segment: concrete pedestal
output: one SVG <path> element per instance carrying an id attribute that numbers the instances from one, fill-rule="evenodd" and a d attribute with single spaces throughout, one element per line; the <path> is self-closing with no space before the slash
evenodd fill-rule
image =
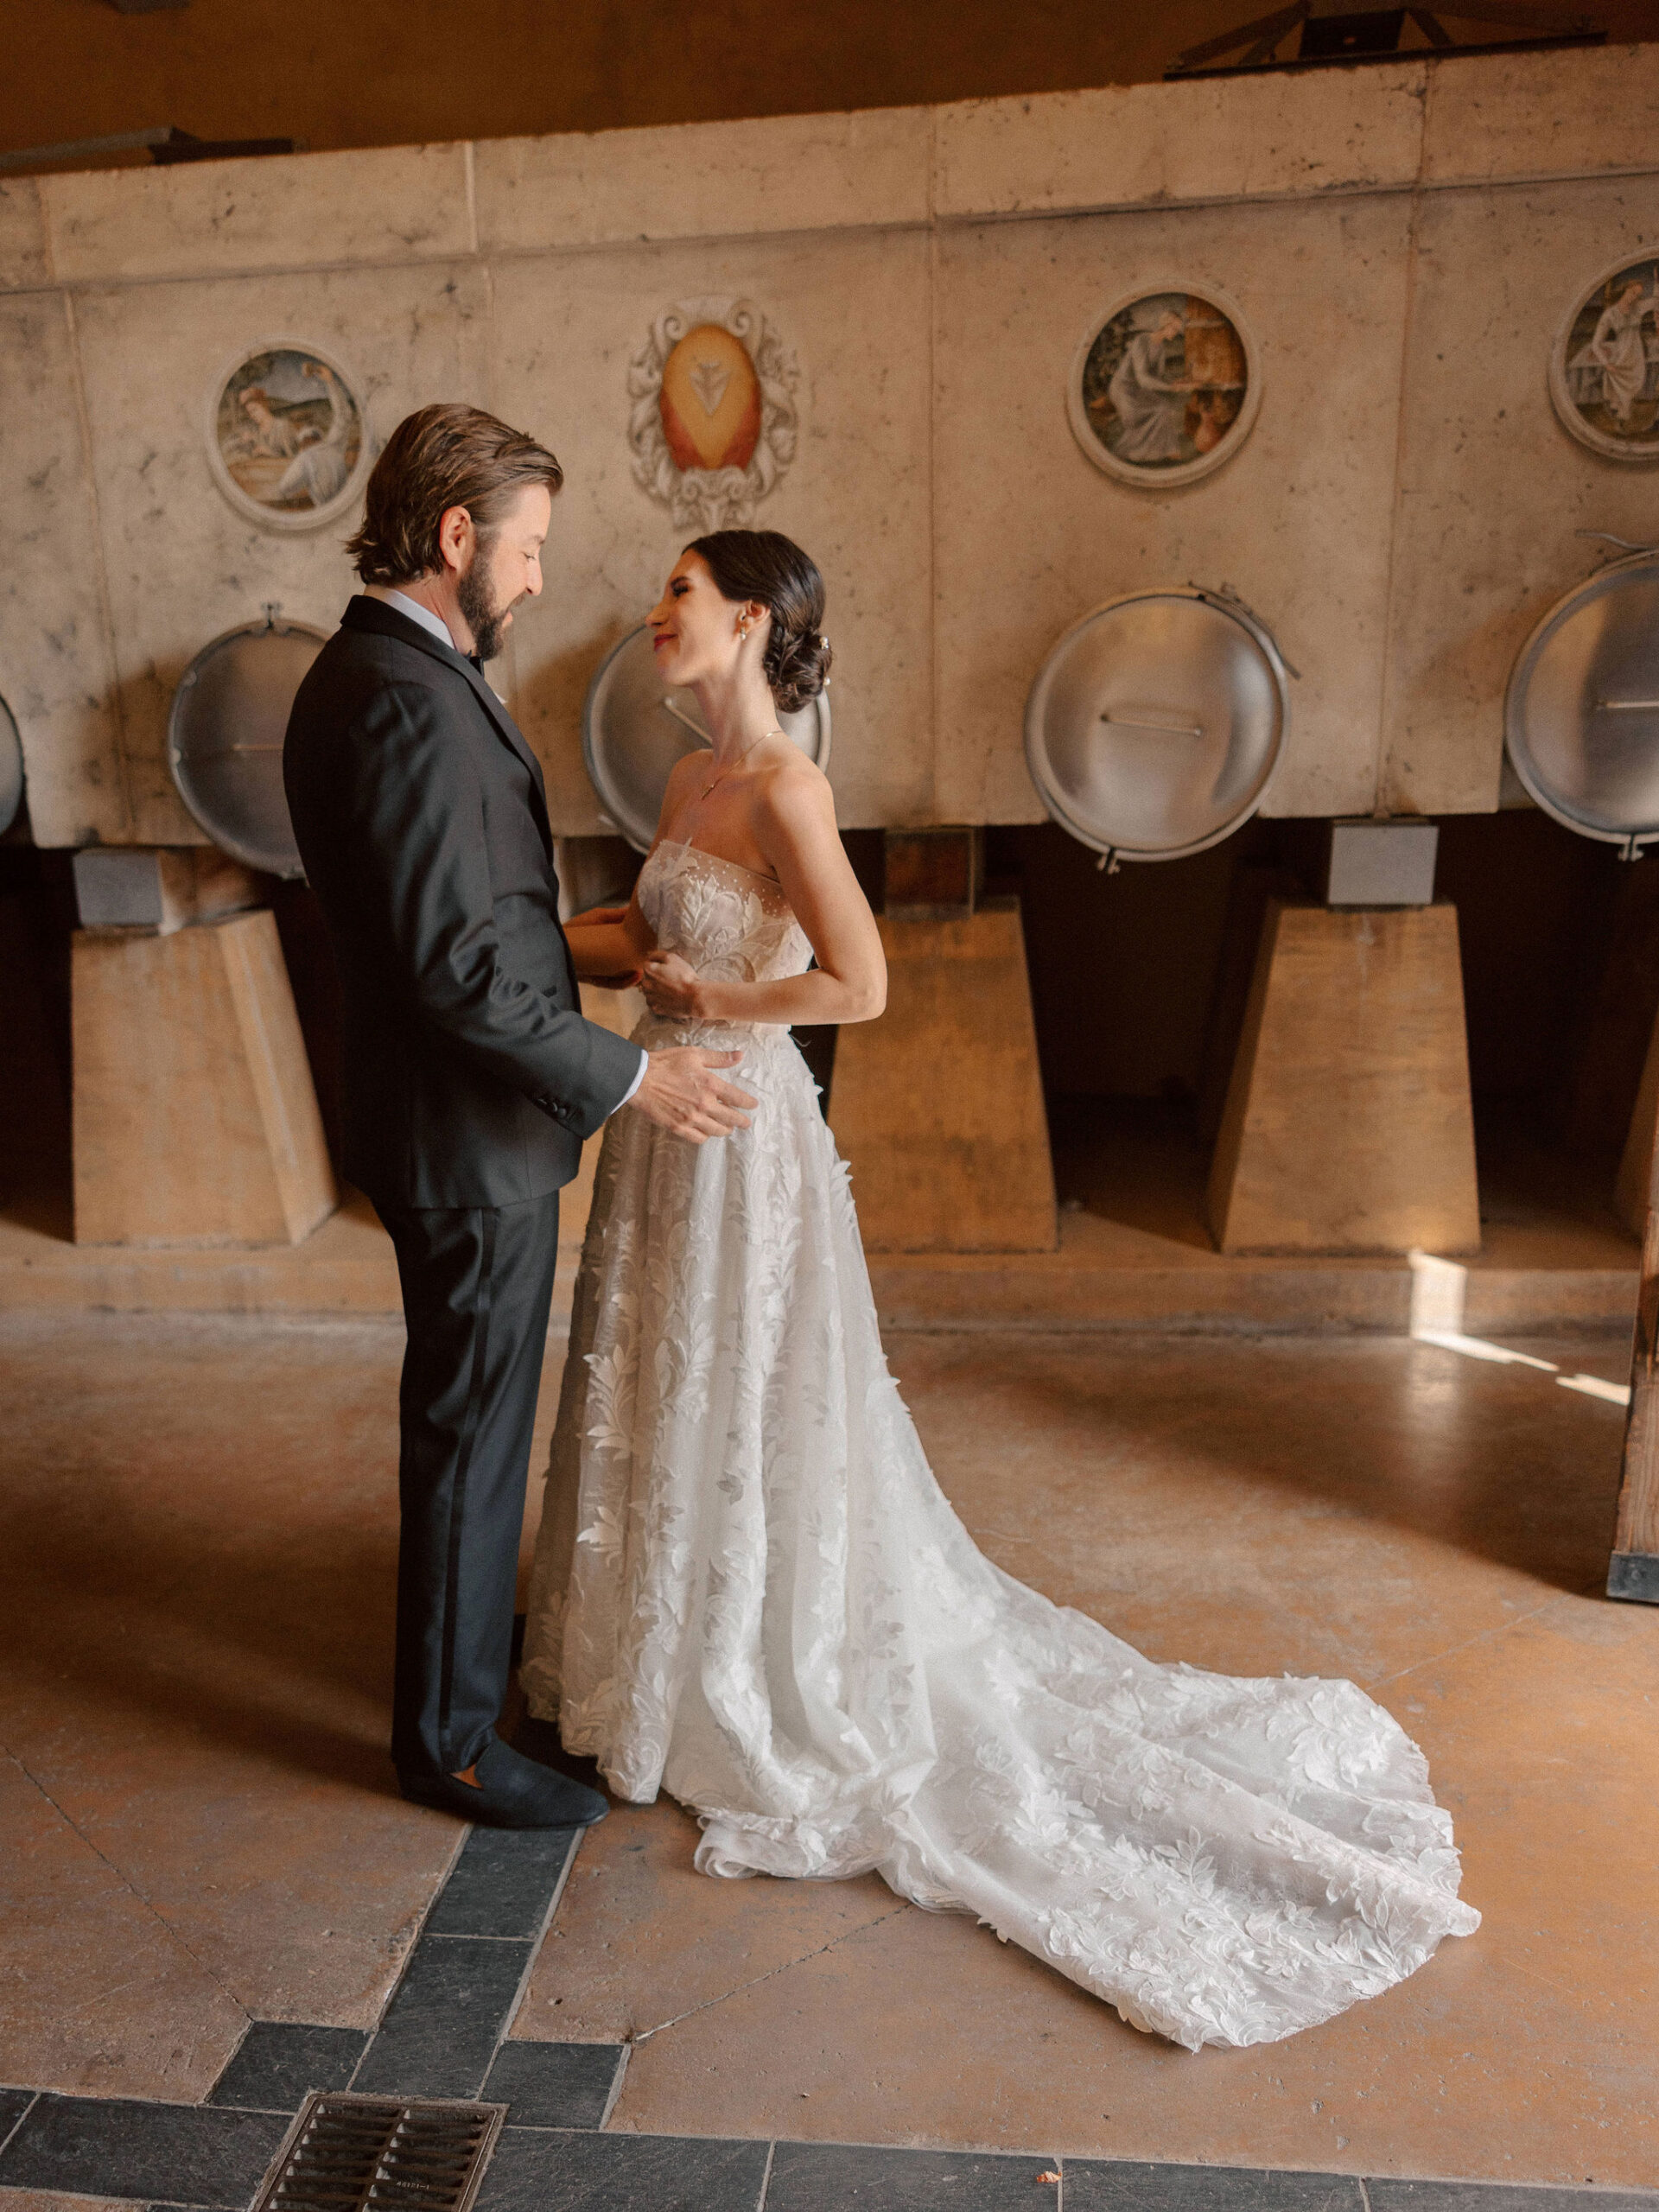
<path id="1" fill-rule="evenodd" d="M 837 1040 L 830 1117 L 839 1148 L 849 1164 L 864 1243 L 869 1251 L 920 1253 L 1053 1251 L 1058 1243 L 1055 1189 L 1018 905 L 1010 901 L 951 919 L 880 919 L 889 974 L 888 1005 L 881 1020 L 844 1027 Z"/>
<path id="2" fill-rule="evenodd" d="M 1469 1252 L 1478 1249 L 1480 1224 L 1456 909 L 1446 904 L 1411 909 L 1342 911 L 1270 901 L 1209 1183 L 1209 1219 L 1222 1252 Z"/>
<path id="3" fill-rule="evenodd" d="M 264 910 L 163 935 L 131 930 L 78 931 L 73 947 L 74 1238 L 97 1244 L 270 1245 L 299 1243 L 339 1203 L 317 1103 L 273 914 Z"/>
<path id="4" fill-rule="evenodd" d="M 1618 1181 L 1621 1211 L 1627 1211 L 1639 1193 L 1642 1207 L 1643 1255 L 1631 1366 L 1630 1407 L 1626 1427 L 1616 1531 L 1606 1587 L 1610 1597 L 1659 1605 L 1659 1162 L 1654 1140 L 1654 1093 L 1659 1090 L 1659 1024 L 1656 1027 Z"/>

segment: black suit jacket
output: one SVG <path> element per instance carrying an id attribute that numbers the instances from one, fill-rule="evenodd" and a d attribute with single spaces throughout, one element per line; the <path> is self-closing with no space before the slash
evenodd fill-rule
<path id="1" fill-rule="evenodd" d="M 639 1049 L 581 1016 L 575 977 L 557 912 L 558 893 L 541 769 L 505 708 L 469 660 L 380 601 L 357 595 L 299 688 L 285 734 L 283 779 L 299 850 L 331 930 L 344 996 L 345 1173 L 378 1204 L 421 1207 L 496 1206 L 543 1196 L 572 1179 L 582 1145 L 625 1096 L 639 1066 Z"/>

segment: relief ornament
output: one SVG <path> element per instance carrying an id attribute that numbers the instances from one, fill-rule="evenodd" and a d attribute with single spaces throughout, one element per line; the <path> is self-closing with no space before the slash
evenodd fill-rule
<path id="1" fill-rule="evenodd" d="M 648 494 L 670 508 L 676 525 L 701 532 L 752 524 L 757 503 L 773 489 L 793 461 L 797 434 L 795 360 L 760 309 L 747 299 L 704 297 L 678 303 L 655 319 L 647 340 L 630 359 L 628 382 L 631 411 L 628 433 L 635 480 Z"/>

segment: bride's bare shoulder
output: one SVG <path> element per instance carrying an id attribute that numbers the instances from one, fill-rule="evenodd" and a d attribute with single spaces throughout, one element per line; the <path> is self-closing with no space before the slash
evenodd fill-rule
<path id="1" fill-rule="evenodd" d="M 782 872 L 787 855 L 793 854 L 798 863 L 828 836 L 839 846 L 832 790 L 823 772 L 800 753 L 770 764 L 757 780 L 751 822 L 756 842 L 774 869 Z"/>
<path id="2" fill-rule="evenodd" d="M 664 794 L 671 797 L 683 787 L 707 779 L 711 771 L 714 760 L 712 750 L 705 747 L 682 755 L 671 767 Z"/>
<path id="3" fill-rule="evenodd" d="M 767 762 L 754 783 L 758 810 L 764 817 L 783 822 L 821 815 L 827 807 L 833 814 L 833 798 L 829 781 L 822 769 L 791 745 L 786 756 L 779 747 L 779 757 Z"/>

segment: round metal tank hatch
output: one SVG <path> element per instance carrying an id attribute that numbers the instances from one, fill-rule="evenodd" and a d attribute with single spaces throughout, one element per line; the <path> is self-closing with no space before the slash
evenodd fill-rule
<path id="1" fill-rule="evenodd" d="M 168 758 L 174 779 L 188 811 L 221 849 L 251 867 L 286 878 L 298 878 L 304 873 L 289 819 L 282 777 L 282 750 L 288 717 L 297 690 L 327 634 L 309 626 L 284 620 L 270 608 L 265 620 L 225 632 L 198 652 L 181 679 L 173 700 L 168 728 Z"/>
<path id="2" fill-rule="evenodd" d="M 1649 551 L 1610 565 L 1558 601 L 1534 630 L 1515 663 L 1505 700 L 1505 742 L 1516 772 L 1539 807 L 1581 836 L 1619 845 L 1630 859 L 1659 836 L 1659 552 Z"/>
<path id="3" fill-rule="evenodd" d="M 624 637 L 602 660 L 589 684 L 583 712 L 582 735 L 584 760 L 591 782 L 607 815 L 635 850 L 647 850 L 655 835 L 667 781 L 677 761 L 710 742 L 690 691 L 666 689 L 655 667 L 648 626 L 641 626 Z M 818 767 L 827 769 L 832 730 L 827 690 L 797 711 L 779 717 L 780 728 Z"/>
<path id="4" fill-rule="evenodd" d="M 1028 695 L 1025 746 L 1032 779 L 1052 817 L 1110 863 L 1171 860 L 1204 850 L 1239 828 L 1260 806 L 1282 753 L 1290 719 L 1286 664 L 1265 625 L 1230 595 L 1179 586 L 1131 594 L 1096 608 L 1062 635 L 1046 659 Z"/>
<path id="5" fill-rule="evenodd" d="M 24 789 L 24 763 L 20 735 L 14 718 L 5 701 L 0 697 L 0 836 L 10 829 L 21 808 Z"/>

